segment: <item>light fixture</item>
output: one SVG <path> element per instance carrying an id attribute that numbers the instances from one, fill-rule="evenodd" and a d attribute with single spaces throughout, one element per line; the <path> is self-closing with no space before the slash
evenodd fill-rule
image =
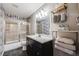
<path id="1" fill-rule="evenodd" d="M 43 10 L 41 10 L 41 14 L 43 18 L 45 15 Z"/>
<path id="2" fill-rule="evenodd" d="M 36 14 L 36 18 L 41 18 L 47 16 L 48 12 L 49 11 L 43 9 Z"/>
<path id="3" fill-rule="evenodd" d="M 42 16 L 40 12 L 38 14 L 39 19 L 40 18 L 42 18 Z"/>
<path id="4" fill-rule="evenodd" d="M 48 12 L 49 11 L 45 11 L 44 13 L 46 17 L 48 13 Z"/>
<path id="5" fill-rule="evenodd" d="M 37 13 L 36 16 L 37 19 L 39 17 Z"/>

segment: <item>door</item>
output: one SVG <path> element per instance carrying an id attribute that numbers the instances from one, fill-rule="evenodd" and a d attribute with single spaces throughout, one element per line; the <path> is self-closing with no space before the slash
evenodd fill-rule
<path id="1" fill-rule="evenodd" d="M 4 50 L 4 25 L 5 23 L 3 18 L 1 16 L 0 18 L 0 55 L 2 55 Z"/>
<path id="2" fill-rule="evenodd" d="M 26 22 L 21 22 L 20 24 L 19 22 L 19 27 L 20 39 L 22 41 L 26 41 Z"/>

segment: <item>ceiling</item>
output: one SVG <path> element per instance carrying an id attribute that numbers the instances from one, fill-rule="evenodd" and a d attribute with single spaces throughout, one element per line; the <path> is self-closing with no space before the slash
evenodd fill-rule
<path id="1" fill-rule="evenodd" d="M 9 15 L 22 17 L 27 18 L 32 15 L 35 11 L 41 7 L 44 3 L 3 3 L 2 5 L 5 11 L 5 13 Z"/>

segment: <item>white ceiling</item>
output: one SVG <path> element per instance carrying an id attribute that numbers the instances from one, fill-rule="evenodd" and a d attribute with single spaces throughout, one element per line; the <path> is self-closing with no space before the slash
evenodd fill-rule
<path id="1" fill-rule="evenodd" d="M 41 7 L 44 3 L 5 3 L 2 5 L 4 9 L 6 14 L 14 16 L 16 16 L 14 15 L 22 17 L 27 18 L 32 15 L 35 11 Z"/>

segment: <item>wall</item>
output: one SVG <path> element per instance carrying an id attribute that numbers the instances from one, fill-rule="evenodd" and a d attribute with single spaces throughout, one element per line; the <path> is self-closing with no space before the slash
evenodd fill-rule
<path id="1" fill-rule="evenodd" d="M 77 3 L 68 3 L 68 8 L 67 8 L 67 22 L 66 23 L 69 25 L 69 28 L 70 30 L 78 30 L 79 27 L 76 25 L 76 17 L 79 16 L 79 9 L 78 9 L 78 4 Z M 42 6 L 38 11 L 37 11 L 30 17 L 30 22 L 31 22 L 31 32 L 32 32 L 32 34 L 35 34 L 36 33 L 36 23 L 35 23 L 36 21 L 35 21 L 35 15 L 40 9 L 45 8 L 49 11 L 50 19 L 53 20 L 53 18 L 52 17 L 53 17 L 53 15 L 51 15 L 52 14 L 51 11 L 55 8 L 56 5 L 57 5 L 57 3 L 48 3 Z M 69 37 L 75 40 L 76 39 L 75 34 L 72 33 L 71 35 L 70 33 L 59 33 L 61 36 L 64 35 L 66 36 Z M 58 24 L 55 24 L 52 21 L 49 22 L 51 23 L 51 30 L 50 31 L 58 30 L 58 26 L 59 26 Z M 51 17 L 52 16 L 52 17 Z"/>
<path id="2" fill-rule="evenodd" d="M 69 24 L 70 30 L 77 30 L 78 31 L 79 30 L 79 27 L 77 26 L 77 24 L 76 24 L 76 18 L 79 16 L 79 9 L 78 9 L 78 4 L 75 3 L 73 4 L 72 2 L 71 4 L 68 4 L 67 14 L 68 13 L 68 19 L 67 19 L 68 21 L 67 21 L 67 24 Z M 76 35 L 72 33 L 71 34 L 67 34 L 67 36 L 71 36 L 71 38 L 75 40 L 76 39 Z M 72 34 L 72 35 L 71 34 Z M 79 37 L 79 36 L 78 37 Z"/>
<path id="3" fill-rule="evenodd" d="M 78 28 L 79 28 L 76 23 L 76 17 L 79 16 L 78 4 L 76 3 L 68 3 L 67 14 L 67 22 L 65 23 L 69 25 L 69 29 L 72 30 L 77 30 L 78 32 Z M 76 35 L 73 33 L 58 33 L 59 36 L 65 36 L 63 37 L 73 38 L 71 39 L 76 40 Z M 52 30 L 55 31 L 53 30 L 58 30 L 58 24 L 56 24 L 52 23 L 52 28 L 53 26 Z"/>
<path id="4" fill-rule="evenodd" d="M 29 20 L 30 20 L 30 25 L 31 29 L 30 32 L 31 34 L 35 34 L 36 32 L 36 24 L 35 15 L 31 16 Z"/>
<path id="5" fill-rule="evenodd" d="M 77 16 L 78 18 L 79 14 L 78 4 L 76 3 L 73 4 L 73 3 L 69 4 L 68 3 L 68 7 L 67 11 L 68 15 L 68 19 L 67 24 L 69 24 L 71 30 L 78 30 L 78 27 L 76 23 L 76 18 Z"/>

